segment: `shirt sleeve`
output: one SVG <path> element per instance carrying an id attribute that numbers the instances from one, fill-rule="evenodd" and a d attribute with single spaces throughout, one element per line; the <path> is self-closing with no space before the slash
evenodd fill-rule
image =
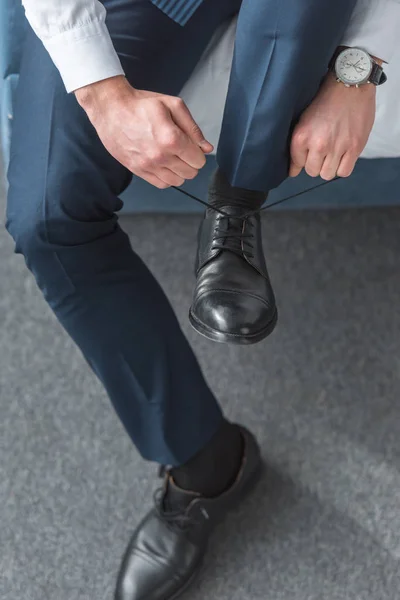
<path id="1" fill-rule="evenodd" d="M 342 41 L 342 45 L 362 48 L 372 55 L 377 57 L 387 62 L 391 60 L 395 52 L 400 32 L 400 0 L 358 0 L 354 10 L 347 30 Z"/>
<path id="2" fill-rule="evenodd" d="M 114 48 L 109 32 L 105 23 L 106 9 L 98 0 L 22 0 L 29 23 L 46 48 L 56 66 L 59 70 L 67 91 L 71 92 L 86 85 L 114 76 L 124 74 L 119 58 Z"/>

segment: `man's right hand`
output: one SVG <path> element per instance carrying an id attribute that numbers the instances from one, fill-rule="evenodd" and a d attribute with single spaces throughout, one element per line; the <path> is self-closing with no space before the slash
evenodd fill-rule
<path id="1" fill-rule="evenodd" d="M 204 137 L 181 98 L 133 89 L 123 76 L 117 76 L 86 86 L 75 91 L 76 98 L 87 114 L 105 147 L 112 156 L 133 173 L 160 189 L 182 185 L 186 179 L 193 179 L 206 162 L 205 154 L 210 153 L 213 147 Z"/>

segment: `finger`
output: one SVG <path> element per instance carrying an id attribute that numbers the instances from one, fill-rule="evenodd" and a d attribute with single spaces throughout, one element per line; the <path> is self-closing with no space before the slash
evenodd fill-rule
<path id="1" fill-rule="evenodd" d="M 192 168 L 197 170 L 202 168 L 206 164 L 206 160 L 205 155 L 201 149 L 197 146 L 185 135 L 182 132 L 181 134 L 184 139 L 182 139 L 181 143 L 177 144 L 176 149 L 175 155 L 184 162 Z"/>
<path id="2" fill-rule="evenodd" d="M 349 177 L 353 171 L 358 157 L 352 153 L 346 153 L 342 158 L 338 167 L 337 172 L 338 177 Z"/>
<path id="3" fill-rule="evenodd" d="M 172 119 L 168 126 L 163 128 L 158 131 L 158 143 L 161 150 L 161 156 L 158 156 L 158 162 L 163 166 L 169 166 L 169 161 L 175 158 L 179 159 L 185 163 L 190 167 L 194 169 L 200 169 L 205 165 L 206 161 L 205 155 L 198 145 L 193 143 L 185 133 L 175 124 Z"/>
<path id="4" fill-rule="evenodd" d="M 320 175 L 323 180 L 329 181 L 335 178 L 337 174 L 340 162 L 341 162 L 343 155 L 342 153 L 337 153 L 332 155 L 328 155 L 325 159 L 321 169 Z"/>
<path id="5" fill-rule="evenodd" d="M 294 176 L 298 175 L 305 166 L 308 154 L 308 145 L 305 139 L 295 132 L 292 138 L 290 150 L 291 163 L 290 168 L 290 175 Z"/>
<path id="6" fill-rule="evenodd" d="M 155 187 L 159 189 L 166 189 L 170 187 L 172 187 L 171 186 L 152 173 L 148 172 L 143 172 L 137 175 Z"/>
<path id="7" fill-rule="evenodd" d="M 161 180 L 170 186 L 182 186 L 185 181 L 185 179 L 181 177 L 169 169 L 165 167 L 160 167 L 156 172 L 156 176 Z"/>
<path id="8" fill-rule="evenodd" d="M 189 109 L 181 98 L 173 98 L 169 104 L 173 120 L 188 137 L 191 141 L 202 149 L 204 153 L 212 153 L 213 147 L 205 138 L 200 128 L 193 118 Z"/>
<path id="9" fill-rule="evenodd" d="M 297 165 L 292 161 L 291 161 L 289 169 L 289 176 L 292 177 L 296 177 L 301 173 L 302 169 L 303 168 Z"/>
<path id="10" fill-rule="evenodd" d="M 311 150 L 308 154 L 305 166 L 305 170 L 310 177 L 316 177 L 320 175 L 321 169 L 325 159 L 325 154 L 323 154 L 318 151 Z"/>
<path id="11" fill-rule="evenodd" d="M 198 169 L 193 168 L 188 164 L 176 156 L 172 156 L 171 158 L 165 166 L 169 169 L 174 173 L 182 178 L 191 180 L 195 178 L 198 174 Z"/>

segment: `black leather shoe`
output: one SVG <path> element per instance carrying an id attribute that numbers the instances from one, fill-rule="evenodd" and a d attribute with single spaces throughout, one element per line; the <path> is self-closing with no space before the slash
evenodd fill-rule
<path id="1" fill-rule="evenodd" d="M 277 321 L 277 308 L 267 269 L 262 247 L 260 214 L 257 213 L 249 217 L 243 217 L 245 209 L 227 206 L 222 210 L 232 216 L 228 217 L 214 211 L 207 211 L 199 231 L 198 250 L 196 266 L 197 282 L 189 315 L 190 322 L 196 331 L 214 341 L 248 344 L 257 343 L 273 332 Z"/>
<path id="2" fill-rule="evenodd" d="M 235 482 L 226 492 L 215 498 L 210 499 L 194 493 L 182 490 L 175 485 L 169 473 L 166 474 L 164 486 L 156 496 L 155 506 L 139 525 L 130 542 L 123 559 L 116 587 L 115 600 L 174 600 L 190 586 L 199 570 L 206 552 L 208 540 L 213 529 L 223 518 L 228 510 L 236 506 L 251 489 L 258 479 L 261 471 L 261 461 L 259 448 L 253 436 L 246 429 L 241 427 L 244 443 L 244 456 L 240 471 Z"/>

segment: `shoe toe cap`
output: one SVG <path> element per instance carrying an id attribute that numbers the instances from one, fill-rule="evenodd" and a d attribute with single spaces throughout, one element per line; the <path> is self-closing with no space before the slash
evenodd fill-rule
<path id="1" fill-rule="evenodd" d="M 205 326 L 220 333 L 241 336 L 250 336 L 258 333 L 268 326 L 274 320 L 276 308 L 267 304 L 262 299 L 252 295 L 221 290 L 205 293 L 199 297 L 192 311 L 195 317 Z"/>
<path id="2" fill-rule="evenodd" d="M 145 600 L 146 598 L 155 599 L 156 597 L 153 592 L 154 575 L 153 570 L 158 571 L 154 567 L 149 559 L 132 552 L 129 557 L 129 559 L 125 558 L 124 564 L 118 578 L 114 600 Z"/>
<path id="3" fill-rule="evenodd" d="M 114 600 L 163 600 L 173 595 L 176 590 L 177 584 L 169 571 L 170 570 L 149 555 L 146 556 L 134 551 L 130 555 L 128 560 L 125 559 L 125 564 L 118 578 Z"/>
<path id="4" fill-rule="evenodd" d="M 203 552 L 203 546 L 189 543 L 186 537 L 166 525 L 164 521 L 157 516 L 157 511 L 152 510 L 143 520 L 134 533 L 125 552 L 117 579 L 114 600 L 166 600 L 173 597 L 181 591 L 195 574 Z"/>

